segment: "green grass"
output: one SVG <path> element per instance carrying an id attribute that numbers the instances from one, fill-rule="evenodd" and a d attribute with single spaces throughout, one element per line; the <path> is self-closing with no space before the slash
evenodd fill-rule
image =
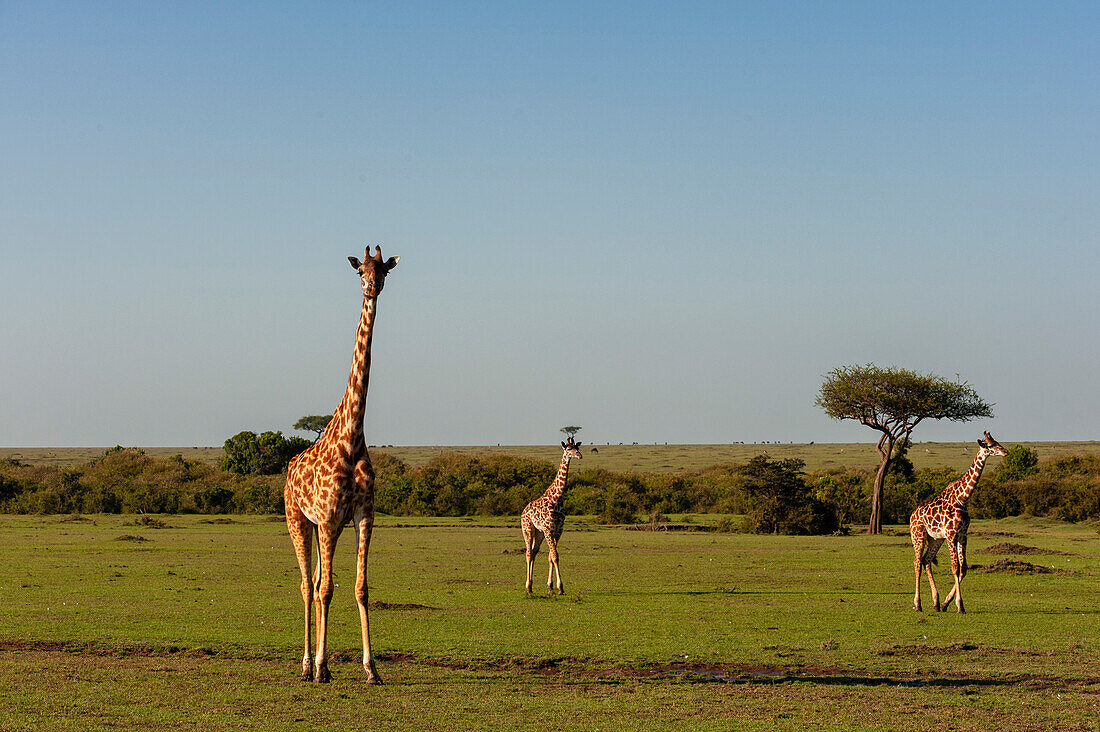
<path id="1" fill-rule="evenodd" d="M 614 471 L 671 472 L 702 469 L 719 463 L 742 462 L 765 452 L 773 459 L 798 458 L 806 461 L 806 469 L 812 471 L 831 468 L 875 469 L 879 464 L 874 443 L 864 443 L 781 444 L 602 445 L 598 443 L 583 448 L 584 462 L 574 468 L 602 468 Z M 468 454 L 508 454 L 557 462 L 561 456 L 561 448 L 554 444 L 518 446 L 406 446 L 372 448 L 372 452 L 389 453 L 416 468 L 445 452 Z M 945 443 L 923 442 L 914 445 L 908 454 L 917 469 L 948 467 L 963 471 L 971 464 L 975 453 L 975 443 Z M 0 458 L 16 458 L 29 463 L 72 467 L 83 464 L 102 454 L 105 448 L 0 448 Z M 1032 442 L 1010 443 L 1006 440 L 1005 445 L 1022 444 L 1035 449 L 1041 461 L 1068 454 L 1100 454 L 1100 442 Z M 145 449 L 151 456 L 166 457 L 181 453 L 184 458 L 216 464 L 224 454 L 221 447 L 159 447 Z"/>
<path id="2" fill-rule="evenodd" d="M 522 545 L 515 519 L 380 519 L 370 554 L 371 599 L 391 606 L 372 610 L 372 634 L 385 687 L 366 688 L 358 661 L 358 620 L 352 597 L 354 538 L 347 533 L 339 545 L 330 637 L 335 681 L 325 688 L 298 683 L 301 613 L 297 569 L 283 523 L 246 515 L 221 524 L 200 516 L 165 516 L 170 529 L 128 525 L 134 517 L 94 515 L 89 522 L 61 517 L 4 516 L 0 518 L 0 656 L 3 729 L 191 726 L 285 728 L 302 724 L 404 728 L 750 728 L 925 729 L 933 718 L 963 729 L 1095 729 L 1100 703 L 1100 538 L 1095 527 L 1028 518 L 973 523 L 969 562 L 987 567 L 1000 557 L 986 549 L 1012 541 L 1055 553 L 1019 557 L 1066 573 L 1012 575 L 973 570 L 963 585 L 968 614 L 912 612 L 912 556 L 901 526 L 876 537 L 784 537 L 696 532 L 650 532 L 601 527 L 571 516 L 561 545 L 566 597 L 524 597 Z M 948 585 L 945 555 L 937 576 Z M 543 552 L 537 566 L 540 581 L 547 570 Z"/>

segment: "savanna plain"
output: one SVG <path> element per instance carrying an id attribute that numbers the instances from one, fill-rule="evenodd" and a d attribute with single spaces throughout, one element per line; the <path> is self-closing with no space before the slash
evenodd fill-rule
<path id="1" fill-rule="evenodd" d="M 561 546 L 566 596 L 524 595 L 522 541 L 512 518 L 379 518 L 369 558 L 372 639 L 385 686 L 365 685 L 354 599 L 354 534 L 346 532 L 338 548 L 330 633 L 332 684 L 316 685 L 300 682 L 302 609 L 297 568 L 281 517 L 172 515 L 135 520 L 133 515 L 21 516 L 0 516 L 0 690 L 0 729 L 202 728 L 583 729 L 1097 729 L 1100 716 L 1100 537 L 1096 526 L 1025 517 L 973 522 L 969 549 L 972 568 L 963 585 L 968 614 L 933 613 L 926 586 L 924 614 L 912 611 L 912 554 L 905 527 L 889 525 L 881 536 L 765 536 L 704 531 L 716 516 L 670 516 L 684 531 L 653 531 L 597 525 L 583 517 L 569 517 Z M 950 587 L 946 557 L 940 557 L 941 593 Z M 543 551 L 537 566 L 541 580 L 547 570 Z"/>

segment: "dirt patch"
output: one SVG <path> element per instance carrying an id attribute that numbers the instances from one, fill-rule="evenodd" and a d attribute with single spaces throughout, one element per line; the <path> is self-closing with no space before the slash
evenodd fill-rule
<path id="1" fill-rule="evenodd" d="M 1024 560 L 1010 559 L 1000 559 L 989 565 L 971 565 L 970 569 L 987 573 L 1006 573 L 1015 575 L 1046 574 L 1073 575 L 1074 571 L 1033 564 Z"/>
<path id="2" fill-rule="evenodd" d="M 223 525 L 236 523 L 232 518 L 224 517 L 219 518 L 202 520 L 198 523 L 208 524 Z"/>
<path id="3" fill-rule="evenodd" d="M 413 603 L 394 603 L 378 600 L 368 602 L 369 609 L 384 610 L 438 610 L 439 608 Z"/>
<path id="4" fill-rule="evenodd" d="M 515 548 L 511 549 L 504 549 L 501 554 L 508 555 L 525 555 L 525 548 Z"/>
<path id="5" fill-rule="evenodd" d="M 878 651 L 876 655 L 883 656 L 920 657 L 930 655 L 941 655 L 946 653 L 950 654 L 982 650 L 980 646 L 967 643 L 958 643 L 945 646 L 911 645 L 895 645 L 889 648 Z"/>
<path id="6" fill-rule="evenodd" d="M 1048 550 L 1020 544 L 1008 542 L 1004 542 L 988 547 L 985 551 L 992 554 L 1015 555 L 1065 555 L 1065 552 L 1054 550 Z"/>
<path id="7" fill-rule="evenodd" d="M 977 536 L 1003 537 L 1008 538 L 1024 538 L 1024 535 L 1012 532 L 1000 531 L 990 531 L 977 530 L 973 531 L 969 531 L 968 535 L 972 537 Z"/>
<path id="8" fill-rule="evenodd" d="M 145 537 L 138 535 L 134 535 L 127 534 L 116 537 L 115 541 L 138 542 L 145 542 L 150 541 Z"/>

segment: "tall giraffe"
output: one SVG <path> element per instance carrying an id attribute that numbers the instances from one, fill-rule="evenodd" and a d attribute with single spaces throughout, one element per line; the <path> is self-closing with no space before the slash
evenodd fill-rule
<path id="1" fill-rule="evenodd" d="M 322 436 L 313 445 L 290 462 L 284 493 L 287 526 L 294 546 L 302 578 L 301 591 L 304 604 L 304 655 L 302 661 L 302 680 L 322 683 L 330 681 L 326 651 L 329 606 L 333 592 L 332 562 L 336 544 L 344 525 L 351 519 L 357 532 L 357 569 L 355 591 L 361 622 L 364 667 L 370 684 L 382 684 L 370 647 L 368 613 L 368 592 L 365 575 L 374 517 L 374 473 L 365 444 L 363 426 L 371 358 L 371 346 L 378 297 L 383 288 L 386 276 L 398 264 L 399 256 L 382 261 L 381 247 L 372 257 L 368 246 L 362 263 L 357 257 L 347 257 L 360 276 L 364 295 L 351 370 L 345 392 Z M 315 660 L 311 653 L 311 604 L 315 605 L 317 631 Z M 318 564 L 311 582 L 311 552 L 315 528 L 318 548 Z"/>
<path id="2" fill-rule="evenodd" d="M 555 577 L 558 594 L 564 594 L 564 589 L 560 575 L 557 545 L 562 533 L 565 517 L 563 502 L 569 465 L 571 458 L 581 459 L 580 443 L 575 443 L 572 435 L 567 441 L 561 443 L 564 452 L 555 478 L 547 490 L 538 498 L 530 502 L 521 513 L 521 526 L 524 539 L 527 571 L 526 580 L 526 593 L 531 594 L 534 559 L 544 537 L 547 543 L 549 558 L 548 592 L 553 595 Z"/>
<path id="3" fill-rule="evenodd" d="M 978 439 L 979 450 L 970 468 L 962 478 L 951 483 L 937 496 L 919 505 L 913 512 L 910 519 L 910 533 L 914 550 L 915 592 L 913 603 L 915 610 L 921 611 L 920 584 L 922 568 L 926 571 L 931 590 L 934 607 L 937 611 L 945 611 L 954 596 L 958 613 L 965 613 L 961 596 L 961 582 L 967 573 L 966 546 L 969 517 L 965 507 L 980 478 L 986 459 L 991 456 L 1004 456 L 1008 453 L 988 432 L 984 432 L 984 439 Z M 933 575 L 932 564 L 943 541 L 948 541 L 954 586 L 941 606 Z"/>

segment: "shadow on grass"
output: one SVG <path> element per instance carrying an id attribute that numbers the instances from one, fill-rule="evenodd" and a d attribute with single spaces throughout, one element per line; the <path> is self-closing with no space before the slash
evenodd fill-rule
<path id="1" fill-rule="evenodd" d="M 638 683 L 806 684 L 835 687 L 968 688 L 1007 688 L 1025 685 L 1028 689 L 1086 686 L 1100 683 L 1099 677 L 1081 678 L 1019 674 L 994 678 L 860 675 L 847 669 L 804 666 L 759 665 L 755 664 L 682 662 L 623 665 L 594 658 L 572 657 L 506 656 L 471 658 L 421 656 L 403 652 L 383 652 L 375 656 L 383 666 L 408 665 L 489 675 L 524 676 L 566 683 Z M 124 644 L 101 642 L 67 642 L 0 639 L 0 652 L 29 653 L 64 653 L 105 659 L 146 658 L 184 658 L 196 663 L 215 659 L 246 662 L 272 662 L 296 672 L 298 649 L 222 647 L 214 648 Z M 328 660 L 336 666 L 358 666 L 361 662 L 361 649 L 334 649 Z"/>

